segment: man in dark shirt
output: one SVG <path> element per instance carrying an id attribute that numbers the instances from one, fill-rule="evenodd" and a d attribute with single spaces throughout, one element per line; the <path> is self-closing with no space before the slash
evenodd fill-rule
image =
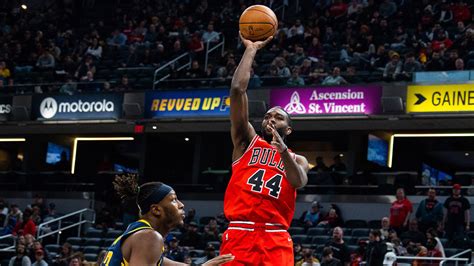
<path id="1" fill-rule="evenodd" d="M 364 259 L 365 259 L 366 263 L 367 266 L 382 266 L 385 254 L 387 251 L 387 247 L 385 243 L 381 240 L 380 235 L 381 235 L 379 230 L 372 230 L 369 235 L 369 242 Z"/>
<path id="2" fill-rule="evenodd" d="M 416 219 L 414 219 L 409 222 L 409 230 L 401 234 L 400 238 L 404 244 L 406 240 L 413 242 L 415 242 L 413 243 L 424 245 L 426 241 L 425 235 L 421 232 L 419 231 L 418 227 L 418 223 Z"/>
<path id="3" fill-rule="evenodd" d="M 416 217 L 419 222 L 419 227 L 422 232 L 426 232 L 430 228 L 437 228 L 438 224 L 442 223 L 443 215 L 443 207 L 441 203 L 436 199 L 436 191 L 433 187 L 428 190 L 428 197 L 421 201 L 416 212 Z"/>
<path id="4" fill-rule="evenodd" d="M 446 235 L 450 241 L 457 238 L 462 238 L 464 235 L 464 231 L 469 231 L 470 219 L 470 204 L 468 200 L 461 195 L 461 186 L 458 184 L 454 184 L 453 187 L 452 196 L 447 198 L 444 204 L 444 214 L 443 223 L 445 226 Z"/>
<path id="5" fill-rule="evenodd" d="M 343 231 L 341 227 L 335 227 L 333 231 L 333 237 L 326 245 L 326 246 L 331 248 L 333 252 L 333 257 L 336 258 L 342 262 L 346 266 L 350 264 L 351 259 L 349 250 L 343 239 Z"/>

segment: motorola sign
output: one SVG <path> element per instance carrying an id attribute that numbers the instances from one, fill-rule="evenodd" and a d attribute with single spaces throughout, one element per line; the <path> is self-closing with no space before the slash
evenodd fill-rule
<path id="1" fill-rule="evenodd" d="M 42 120 L 65 120 L 110 119 L 116 119 L 120 117 L 123 96 L 115 94 L 89 94 L 85 95 L 76 95 L 72 96 L 58 95 L 38 99 L 37 104 L 37 119 Z"/>

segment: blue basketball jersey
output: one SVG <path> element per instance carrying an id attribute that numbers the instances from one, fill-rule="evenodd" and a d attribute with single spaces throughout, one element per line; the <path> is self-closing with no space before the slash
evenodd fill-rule
<path id="1" fill-rule="evenodd" d="M 147 221 L 142 219 L 137 221 L 130 224 L 122 235 L 117 238 L 107 250 L 106 256 L 104 258 L 100 266 L 128 266 L 129 264 L 125 259 L 122 254 L 121 247 L 124 241 L 130 236 L 136 232 L 146 229 L 153 229 Z M 163 252 L 162 255 L 157 265 L 157 266 L 161 266 L 163 261 Z"/>

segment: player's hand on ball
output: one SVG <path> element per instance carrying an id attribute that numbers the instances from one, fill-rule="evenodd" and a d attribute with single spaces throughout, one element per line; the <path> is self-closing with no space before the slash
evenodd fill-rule
<path id="1" fill-rule="evenodd" d="M 273 137 L 272 142 L 271 140 L 271 145 L 275 147 L 279 153 L 282 153 L 287 150 L 287 147 L 280 135 L 275 128 L 276 127 L 272 124 L 269 125 L 272 131 Z"/>
<path id="2" fill-rule="evenodd" d="M 253 48 L 257 50 L 261 49 L 262 48 L 268 44 L 273 38 L 273 36 L 269 36 L 268 38 L 263 41 L 253 41 L 246 39 L 243 37 L 241 32 L 239 30 L 239 34 L 242 42 L 246 48 Z"/>
<path id="3" fill-rule="evenodd" d="M 233 260 L 236 257 L 231 254 L 224 254 L 226 255 L 221 255 L 214 258 L 210 260 L 203 264 L 201 265 L 205 266 L 209 266 L 220 265 L 224 263 L 229 262 Z"/>

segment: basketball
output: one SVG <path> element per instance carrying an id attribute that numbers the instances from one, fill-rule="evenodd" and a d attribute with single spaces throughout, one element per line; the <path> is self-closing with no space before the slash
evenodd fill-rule
<path id="1" fill-rule="evenodd" d="M 277 29 L 278 21 L 274 12 L 269 8 L 263 5 L 252 5 L 245 10 L 241 15 L 239 21 L 239 28 L 242 35 L 245 38 L 252 41 L 259 41 L 264 40 L 270 36 L 274 35 Z"/>

